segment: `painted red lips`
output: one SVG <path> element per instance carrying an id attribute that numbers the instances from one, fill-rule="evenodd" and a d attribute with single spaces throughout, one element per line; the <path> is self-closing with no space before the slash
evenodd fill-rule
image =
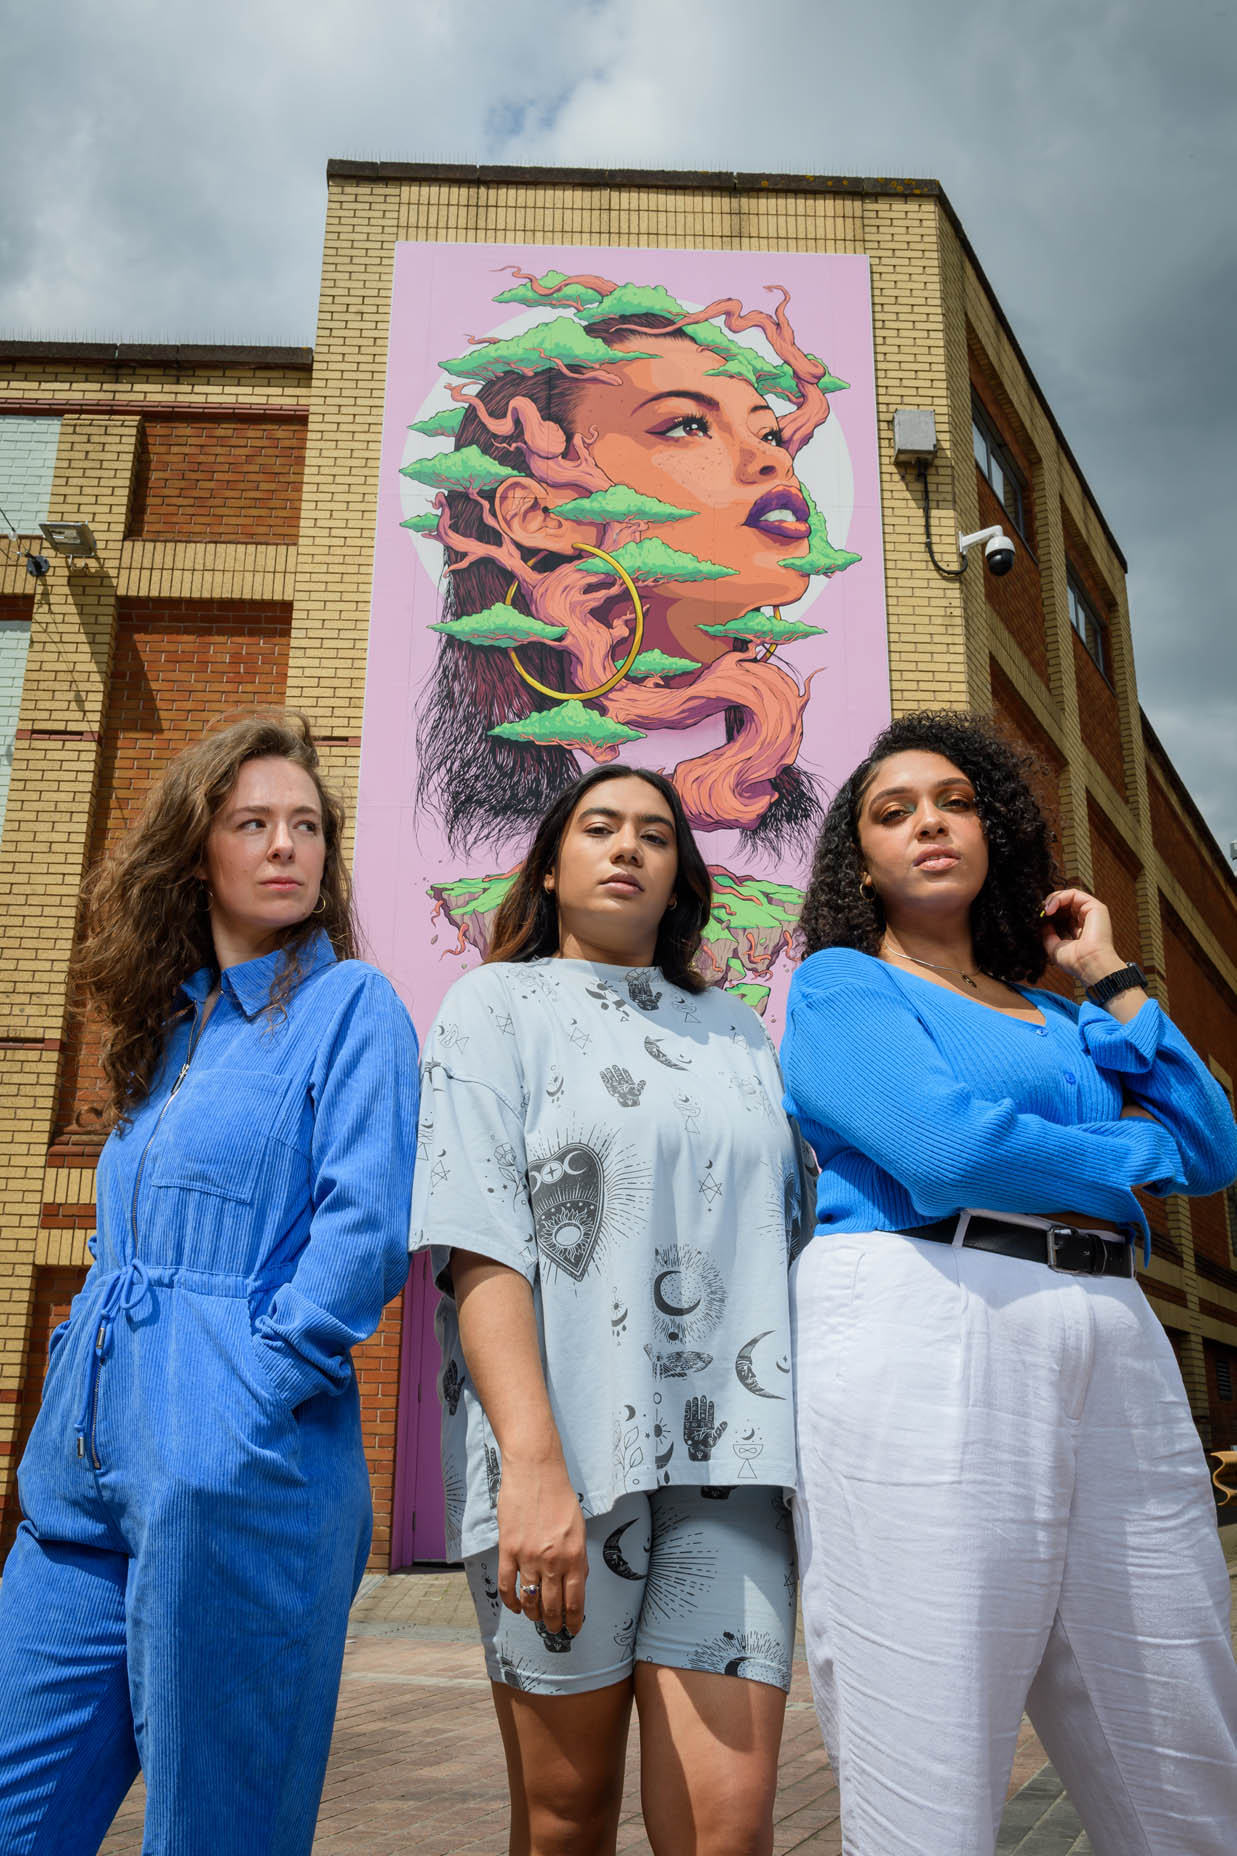
<path id="1" fill-rule="evenodd" d="M 743 524 L 752 527 L 765 536 L 785 542 L 796 542 L 809 539 L 810 531 L 810 510 L 799 491 L 786 487 L 767 492 L 756 500 Z"/>

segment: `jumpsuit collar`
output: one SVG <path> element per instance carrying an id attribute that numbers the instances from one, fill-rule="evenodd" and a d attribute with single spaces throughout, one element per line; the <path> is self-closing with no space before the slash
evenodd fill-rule
<path id="1" fill-rule="evenodd" d="M 220 984 L 248 1020 L 256 1017 L 269 1003 L 271 989 L 284 956 L 281 948 L 268 954 L 223 970 Z M 300 951 L 301 982 L 319 969 L 334 963 L 337 958 L 328 936 L 321 929 Z M 211 968 L 202 967 L 181 983 L 181 991 L 197 1006 L 206 999 L 215 980 Z"/>

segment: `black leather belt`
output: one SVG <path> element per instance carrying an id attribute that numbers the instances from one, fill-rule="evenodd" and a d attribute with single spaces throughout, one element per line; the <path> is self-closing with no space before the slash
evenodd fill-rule
<path id="1" fill-rule="evenodd" d="M 983 1214 L 970 1214 L 962 1240 L 962 1245 L 1040 1263 L 1064 1273 L 1134 1277 L 1133 1245 L 1127 1241 L 1057 1223 L 1047 1223 L 1042 1227 L 1019 1224 Z M 963 1214 L 924 1225 L 902 1229 L 899 1234 L 952 1245 Z"/>

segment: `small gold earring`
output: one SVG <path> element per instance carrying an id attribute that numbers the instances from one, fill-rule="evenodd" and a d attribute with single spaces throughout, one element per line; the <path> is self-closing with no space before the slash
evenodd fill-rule
<path id="1" fill-rule="evenodd" d="M 315 907 L 310 913 L 314 916 L 320 916 L 325 914 L 327 907 L 327 900 L 325 896 L 320 893 L 318 901 Z"/>
<path id="2" fill-rule="evenodd" d="M 860 893 L 864 900 L 870 904 L 874 904 L 876 900 L 876 891 L 875 886 L 869 874 L 865 873 L 860 879 L 859 888 Z"/>

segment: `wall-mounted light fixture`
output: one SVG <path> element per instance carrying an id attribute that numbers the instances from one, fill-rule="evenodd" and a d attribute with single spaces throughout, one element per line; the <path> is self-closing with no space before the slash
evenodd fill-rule
<path id="1" fill-rule="evenodd" d="M 40 532 L 53 550 L 71 557 L 93 557 L 97 555 L 97 544 L 88 523 L 81 520 L 67 521 L 44 521 L 39 524 Z"/>

